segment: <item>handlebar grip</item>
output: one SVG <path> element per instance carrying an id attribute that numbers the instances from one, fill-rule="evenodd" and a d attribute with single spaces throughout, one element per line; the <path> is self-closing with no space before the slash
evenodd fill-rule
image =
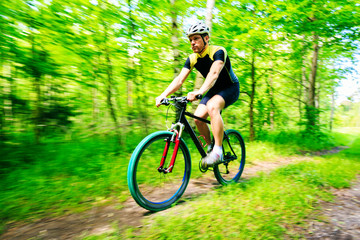
<path id="1" fill-rule="evenodd" d="M 168 99 L 165 98 L 161 100 L 160 103 L 161 104 L 165 105 L 169 105 L 170 104 Z"/>

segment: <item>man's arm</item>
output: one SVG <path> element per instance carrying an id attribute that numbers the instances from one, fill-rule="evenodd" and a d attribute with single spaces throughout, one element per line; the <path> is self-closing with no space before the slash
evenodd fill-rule
<path id="1" fill-rule="evenodd" d="M 190 92 L 187 94 L 188 100 L 192 101 L 196 100 L 196 96 L 200 94 L 200 95 L 204 95 L 210 88 L 214 86 L 215 83 L 218 78 L 221 71 L 224 66 L 224 61 L 218 60 L 214 62 L 213 63 L 208 74 L 203 84 L 199 90 L 198 91 Z"/>
<path id="2" fill-rule="evenodd" d="M 162 94 L 156 98 L 156 106 L 160 106 L 160 104 L 161 100 L 165 98 L 171 94 L 177 91 L 182 85 L 190 73 L 190 69 L 186 68 L 182 68 L 182 69 L 179 75 L 176 77 Z"/>

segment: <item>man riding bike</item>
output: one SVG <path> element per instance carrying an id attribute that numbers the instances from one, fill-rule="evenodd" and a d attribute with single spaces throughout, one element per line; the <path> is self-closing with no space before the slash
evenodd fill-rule
<path id="1" fill-rule="evenodd" d="M 199 90 L 187 93 L 187 100 L 194 101 L 198 95 L 204 95 L 194 114 L 199 117 L 204 118 L 210 116 L 211 122 L 211 127 L 215 142 L 213 148 L 207 156 L 202 159 L 201 166 L 205 169 L 221 162 L 223 157 L 222 144 L 224 129 L 223 121 L 221 115 L 221 111 L 238 100 L 239 94 L 239 83 L 237 78 L 232 69 L 229 57 L 224 47 L 209 45 L 209 29 L 203 22 L 199 22 L 191 26 L 185 33 L 189 39 L 193 53 L 187 59 L 179 75 L 176 77 L 162 94 L 156 98 L 156 106 L 160 106 L 161 100 L 165 98 L 179 89 L 189 75 L 191 71 L 194 67 L 202 74 L 205 80 Z M 205 137 L 206 142 L 210 147 L 211 143 L 210 129 L 207 124 L 198 120 L 194 121 L 201 135 Z"/>

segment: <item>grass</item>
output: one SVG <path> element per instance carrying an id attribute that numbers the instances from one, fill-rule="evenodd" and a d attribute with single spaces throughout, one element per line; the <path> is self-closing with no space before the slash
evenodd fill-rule
<path id="1" fill-rule="evenodd" d="M 95 205 L 120 203 L 129 197 L 126 180 L 127 166 L 132 150 L 141 139 L 135 136 L 126 149 L 119 149 L 112 138 L 97 138 L 61 143 L 49 143 L 38 146 L 20 146 L 1 148 L 1 154 L 5 157 L 1 160 L 0 185 L 2 192 L 0 196 L 0 216 L 3 225 L 12 221 L 29 220 L 83 211 L 91 208 Z M 295 165 L 277 171 L 271 175 L 263 175 L 241 184 L 223 188 L 194 201 L 190 201 L 184 212 L 177 213 L 172 216 L 165 216 L 172 221 L 163 222 L 161 215 L 153 220 L 154 227 L 145 228 L 140 237 L 165 238 L 171 236 L 183 236 L 177 229 L 189 229 L 187 237 L 207 236 L 207 228 L 212 229 L 212 222 L 225 222 L 223 229 L 230 229 L 224 233 L 214 233 L 216 238 L 229 237 L 240 237 L 242 233 L 236 231 L 236 226 L 251 235 L 251 231 L 264 232 L 264 239 L 283 235 L 293 231 L 290 226 L 301 223 L 304 216 L 311 210 L 318 199 L 328 199 L 329 195 L 327 191 L 330 186 L 337 187 L 349 186 L 349 182 L 359 168 L 358 161 L 360 142 L 342 132 L 339 137 L 345 145 L 352 141 L 354 146 L 338 159 L 334 157 L 317 159 L 314 163 Z M 247 162 L 274 160 L 282 156 L 294 155 L 301 147 L 295 144 L 291 139 L 285 140 L 289 135 L 279 137 L 247 144 Z M 203 176 L 198 169 L 199 155 L 192 144 L 188 142 L 192 157 L 192 178 Z M 130 238 L 134 236 L 130 229 L 126 237 Z M 116 231 L 113 236 L 118 239 L 120 234 Z M 282 202 L 285 195 L 288 199 L 286 203 Z M 334 166 L 342 168 L 334 172 Z M 211 208 L 201 208 L 197 206 L 211 206 Z M 267 225 L 262 225 L 258 222 L 264 221 Z M 265 229 L 270 229 L 270 233 L 266 233 Z M 207 173 L 211 178 L 213 173 Z M 195 221 L 200 221 L 199 227 Z M 300 207 L 299 212 L 294 208 Z M 170 229 L 175 229 L 174 234 Z"/>
<path id="2" fill-rule="evenodd" d="M 313 160 L 284 166 L 268 174 L 263 174 L 242 183 L 221 188 L 195 199 L 188 201 L 186 205 L 176 207 L 147 219 L 140 230 L 131 228 L 124 233 L 117 229 L 113 232 L 99 236 L 90 236 L 83 239 L 200 239 L 300 239 L 307 226 L 307 218 L 315 209 L 319 208 L 319 201 L 330 201 L 334 198 L 331 192 L 331 188 L 346 188 L 351 186 L 351 182 L 360 172 L 360 137 L 353 141 L 350 149 L 345 150 L 341 153 L 336 155 L 320 157 L 314 157 Z"/>
<path id="3" fill-rule="evenodd" d="M 12 165 L 7 164 L 3 171 L 0 184 L 2 191 L 0 198 L 0 214 L 2 221 L 14 221 L 37 218 L 50 215 L 60 215 L 66 212 L 78 212 L 90 208 L 94 205 L 113 200 L 122 201 L 123 192 L 127 191 L 126 178 L 126 170 L 129 157 L 129 153 L 120 154 L 114 151 L 113 142 L 109 139 L 87 139 L 89 140 L 64 143 L 48 144 L 41 146 L 34 146 L 18 150 L 17 154 L 9 148 L 10 156 L 6 154 L 6 159 L 12 159 Z"/>

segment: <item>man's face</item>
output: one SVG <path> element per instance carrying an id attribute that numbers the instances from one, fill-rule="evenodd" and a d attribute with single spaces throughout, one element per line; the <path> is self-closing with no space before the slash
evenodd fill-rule
<path id="1" fill-rule="evenodd" d="M 190 36 L 189 39 L 191 46 L 192 49 L 194 53 L 200 53 L 204 48 L 204 42 L 200 34 L 197 34 Z M 208 36 L 206 36 L 204 38 L 206 42 L 208 40 Z"/>

